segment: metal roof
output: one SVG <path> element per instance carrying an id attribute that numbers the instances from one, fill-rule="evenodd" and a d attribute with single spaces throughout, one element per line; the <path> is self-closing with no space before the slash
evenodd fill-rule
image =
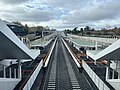
<path id="1" fill-rule="evenodd" d="M 117 41 L 109 46 L 103 50 L 96 54 L 90 53 L 92 52 L 87 51 L 87 55 L 91 57 L 92 59 L 97 60 L 101 59 L 112 60 L 120 60 L 120 40 Z"/>
<path id="2" fill-rule="evenodd" d="M 1 19 L 0 22 L 0 60 L 7 59 L 35 59 L 40 53 L 39 49 L 38 51 L 32 51 L 27 47 L 24 45 L 22 41 L 20 41 L 20 40 L 7 26 Z"/>

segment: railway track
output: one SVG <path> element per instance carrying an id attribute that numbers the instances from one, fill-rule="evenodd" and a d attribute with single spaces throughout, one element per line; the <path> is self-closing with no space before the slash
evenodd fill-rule
<path id="1" fill-rule="evenodd" d="M 89 82 L 85 77 L 83 73 L 79 72 L 79 71 L 76 64 L 74 62 L 72 58 L 65 47 L 62 41 L 61 36 L 58 36 L 56 44 L 51 57 L 50 60 L 50 62 L 46 70 L 46 71 L 43 82 L 42 83 L 39 90 L 95 90 L 97 89 L 93 89 Z"/>
<path id="2" fill-rule="evenodd" d="M 22 66 L 22 80 L 18 83 L 14 89 L 15 90 L 22 90 L 28 81 L 30 77 L 33 73 L 37 66 L 40 61 L 46 57 L 42 57 L 42 59 L 40 55 L 39 54 L 38 58 L 35 59 L 35 60 L 23 63 Z M 46 55 L 52 45 L 52 43 L 55 41 L 51 41 L 45 48 L 45 50 L 41 53 L 44 54 Z M 13 65 L 12 66 L 12 67 L 17 68 L 17 64 Z M 40 75 L 39 79 L 41 80 L 42 76 Z M 36 90 L 37 87 L 34 88 L 33 86 L 34 89 L 32 90 Z M 41 70 L 40 73 L 44 71 L 42 70 Z"/>

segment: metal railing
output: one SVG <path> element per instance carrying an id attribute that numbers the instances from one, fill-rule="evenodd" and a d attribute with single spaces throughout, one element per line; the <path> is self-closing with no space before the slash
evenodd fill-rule
<path id="1" fill-rule="evenodd" d="M 39 73 L 39 72 L 41 69 L 43 65 L 43 60 L 41 60 L 41 61 L 37 66 L 37 67 L 27 82 L 22 90 L 30 90 L 36 78 Z"/>
<path id="2" fill-rule="evenodd" d="M 85 70 L 89 76 L 98 88 L 100 90 L 110 90 L 110 88 L 97 76 L 99 75 L 96 75 L 94 71 L 88 66 L 84 60 L 82 61 L 82 65 Z"/>

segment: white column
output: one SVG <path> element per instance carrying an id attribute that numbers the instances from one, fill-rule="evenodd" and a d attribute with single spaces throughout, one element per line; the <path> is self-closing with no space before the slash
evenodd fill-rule
<path id="1" fill-rule="evenodd" d="M 108 60 L 108 80 L 110 77 L 110 60 Z"/>
<path id="2" fill-rule="evenodd" d="M 112 79 L 114 79 L 114 68 L 112 74 Z"/>
<path id="3" fill-rule="evenodd" d="M 96 59 L 95 61 L 94 59 L 94 65 L 98 64 L 97 63 Z"/>
<path id="4" fill-rule="evenodd" d="M 120 61 L 118 61 L 118 77 L 120 80 Z"/>
<path id="5" fill-rule="evenodd" d="M 97 39 L 96 41 L 95 50 L 99 49 L 97 48 L 98 44 L 98 43 Z"/>
<path id="6" fill-rule="evenodd" d="M 11 79 L 11 68 L 9 68 L 9 76 Z"/>
<path id="7" fill-rule="evenodd" d="M 6 72 L 5 68 L 7 67 L 3 66 L 3 77 L 6 78 Z"/>
<path id="8" fill-rule="evenodd" d="M 24 38 L 22 36 L 21 40 L 24 44 Z"/>
<path id="9" fill-rule="evenodd" d="M 108 67 L 106 67 L 106 82 L 108 79 Z"/>
<path id="10" fill-rule="evenodd" d="M 14 69 L 14 78 L 16 78 L 16 69 Z"/>
<path id="11" fill-rule="evenodd" d="M 21 60 L 18 60 L 18 77 L 20 80 L 22 76 L 21 71 Z"/>
<path id="12" fill-rule="evenodd" d="M 42 35 L 41 35 L 43 38 L 43 32 L 42 30 Z"/>
<path id="13" fill-rule="evenodd" d="M 117 58 L 116 66 L 116 70 L 118 73 L 118 67 L 119 65 L 118 60 Z M 118 77 L 119 79 L 119 74 Z"/>
<path id="14" fill-rule="evenodd" d="M 87 57 L 86 55 L 87 59 L 89 58 L 88 54 Z"/>

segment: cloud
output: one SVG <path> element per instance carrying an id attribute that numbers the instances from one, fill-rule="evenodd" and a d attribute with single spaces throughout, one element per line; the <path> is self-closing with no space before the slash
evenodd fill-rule
<path id="1" fill-rule="evenodd" d="M 73 0 L 75 1 L 71 0 L 47 0 L 47 3 L 51 5 L 56 7 L 60 7 L 70 9 L 79 8 L 77 7 L 82 7 L 87 0 Z"/>
<path id="2" fill-rule="evenodd" d="M 20 21 L 24 23 L 24 22 L 32 24 L 43 25 L 49 26 L 53 28 L 71 28 L 77 26 L 82 27 L 88 25 L 89 25 L 96 28 L 100 27 L 104 27 L 106 23 L 112 25 L 112 26 L 116 25 L 120 25 L 119 23 L 120 15 L 120 4 L 119 0 L 1 0 L 2 3 L 0 3 L 0 15 L 1 19 L 3 19 L 11 21 Z M 50 24 L 53 23 L 55 24 Z"/>
<path id="3" fill-rule="evenodd" d="M 28 1 L 30 0 L 0 0 L 1 3 L 8 4 L 18 4 L 23 3 Z"/>
<path id="4" fill-rule="evenodd" d="M 71 13 L 69 13 L 69 15 L 61 17 L 63 18 L 61 19 L 66 21 L 65 24 L 77 24 L 79 25 L 85 23 L 86 25 L 90 25 L 88 24 L 93 23 L 93 27 L 95 22 L 96 23 L 102 20 L 106 20 L 108 22 L 113 20 L 119 17 L 120 16 L 120 12 L 119 10 L 120 6 L 120 2 L 111 1 L 107 2 L 99 2 L 95 3 L 96 0 L 93 1 L 95 2 L 92 2 L 84 8 L 78 9 L 71 11 Z"/>
<path id="5" fill-rule="evenodd" d="M 34 9 L 34 7 L 30 6 L 32 7 L 28 7 L 30 8 L 32 9 L 27 9 L 29 8 L 25 6 L 20 5 L 10 6 L 8 5 L 9 8 L 5 8 L 4 6 L 4 8 L 0 8 L 1 14 L 0 12 L 0 17 L 3 17 L 1 18 L 7 20 L 11 21 L 15 21 L 26 22 L 24 21 L 33 22 L 37 22 L 48 21 L 52 19 L 54 19 L 54 13 L 45 11 L 41 11 L 41 10 Z"/>

